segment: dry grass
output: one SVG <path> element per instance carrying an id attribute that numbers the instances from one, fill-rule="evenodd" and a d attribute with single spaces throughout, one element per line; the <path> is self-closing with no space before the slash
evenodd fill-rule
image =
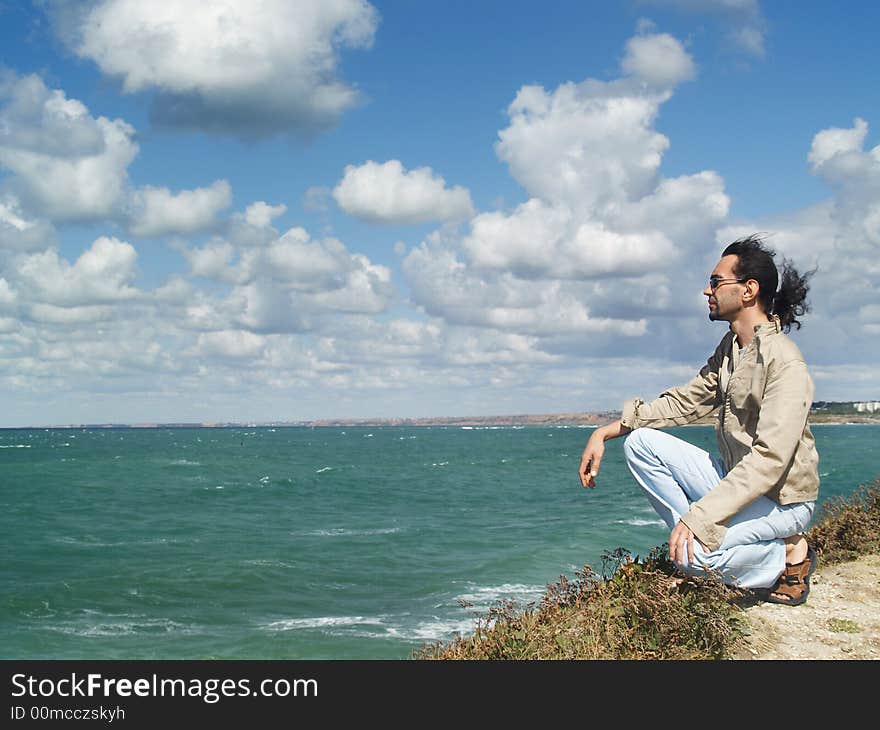
<path id="1" fill-rule="evenodd" d="M 833 498 L 822 504 L 813 527 L 809 531 L 807 535 L 810 544 L 814 546 L 824 563 L 832 563 L 852 560 L 862 555 L 880 553 L 880 478 L 872 486 L 862 485 L 848 498 Z"/>
<path id="2" fill-rule="evenodd" d="M 424 645 L 412 655 L 417 660 L 714 660 L 728 658 L 748 630 L 742 609 L 756 600 L 751 592 L 735 589 L 711 579 L 679 579 L 663 545 L 653 549 L 645 560 L 633 559 L 623 547 L 603 555 L 602 575 L 585 566 L 572 580 L 564 576 L 548 587 L 541 601 L 523 606 L 511 601 L 501 602 L 476 620 L 474 632 L 468 636 L 456 636 L 451 642 Z M 837 562 L 880 551 L 880 478 L 871 486 L 862 486 L 848 499 L 837 499 L 826 502 L 807 536 L 825 563 Z"/>

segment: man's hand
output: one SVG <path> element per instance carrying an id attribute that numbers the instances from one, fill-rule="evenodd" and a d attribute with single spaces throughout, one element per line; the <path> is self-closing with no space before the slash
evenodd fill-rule
<path id="1" fill-rule="evenodd" d="M 605 449 L 605 441 L 600 429 L 596 429 L 588 441 L 582 455 L 578 472 L 581 483 L 584 488 L 595 488 L 595 477 L 598 475 L 601 462 Z"/>
<path id="2" fill-rule="evenodd" d="M 679 521 L 671 532 L 669 539 L 669 557 L 673 562 L 693 564 L 694 560 L 693 546 L 695 541 L 705 550 L 705 546 L 697 539 L 692 531 L 683 522 Z"/>

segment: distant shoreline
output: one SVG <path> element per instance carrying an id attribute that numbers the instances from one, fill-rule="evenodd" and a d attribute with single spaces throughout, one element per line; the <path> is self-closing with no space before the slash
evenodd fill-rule
<path id="1" fill-rule="evenodd" d="M 548 414 L 528 414 L 501 416 L 350 419 L 321 419 L 305 421 L 277 422 L 183 422 L 148 423 L 95 423 L 8 427 L 0 427 L 0 431 L 25 430 L 98 430 L 127 429 L 200 428 L 306 428 L 341 427 L 492 427 L 533 426 L 584 427 L 603 425 L 620 417 L 620 411 Z M 832 414 L 814 410 L 810 416 L 810 425 L 833 424 L 880 424 L 880 412 L 866 413 Z M 712 425 L 715 418 L 704 418 L 689 425 Z"/>

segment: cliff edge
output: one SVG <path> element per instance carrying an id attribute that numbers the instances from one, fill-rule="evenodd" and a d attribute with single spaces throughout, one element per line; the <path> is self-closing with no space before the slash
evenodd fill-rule
<path id="1" fill-rule="evenodd" d="M 737 660 L 880 660 L 880 555 L 872 554 L 847 562 L 824 565 L 820 562 L 812 578 L 810 595 L 804 604 L 794 607 L 762 603 L 744 609 L 752 632 L 731 658 Z"/>

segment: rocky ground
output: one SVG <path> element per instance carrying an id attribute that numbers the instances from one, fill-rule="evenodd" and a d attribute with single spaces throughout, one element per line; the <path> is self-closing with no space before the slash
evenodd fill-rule
<path id="1" fill-rule="evenodd" d="M 806 603 L 794 607 L 759 602 L 745 609 L 752 632 L 734 658 L 740 660 L 863 660 L 880 659 L 880 555 L 869 555 L 852 562 L 825 566 L 820 562 L 811 580 L 811 592 Z"/>

